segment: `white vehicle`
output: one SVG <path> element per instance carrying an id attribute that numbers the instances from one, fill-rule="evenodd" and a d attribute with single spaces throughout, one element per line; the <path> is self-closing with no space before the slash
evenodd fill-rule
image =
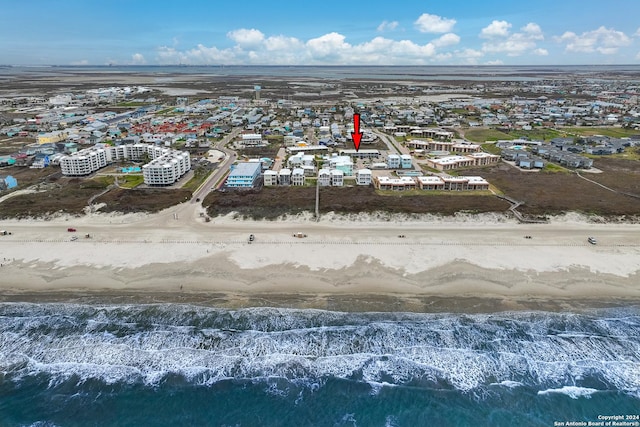
<path id="1" fill-rule="evenodd" d="M 77 240 L 79 238 L 76 236 L 72 236 L 70 240 L 73 241 Z"/>
<path id="2" fill-rule="evenodd" d="M 597 240 L 593 237 L 588 237 L 588 242 L 591 244 L 595 245 L 597 244 Z"/>

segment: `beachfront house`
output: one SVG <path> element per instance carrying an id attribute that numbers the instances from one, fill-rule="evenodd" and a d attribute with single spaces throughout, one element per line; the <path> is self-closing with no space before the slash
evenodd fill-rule
<path id="1" fill-rule="evenodd" d="M 318 173 L 318 178 L 317 176 L 319 186 L 330 186 L 331 184 L 331 171 L 328 169 L 321 169 Z"/>
<path id="2" fill-rule="evenodd" d="M 362 186 L 368 186 L 371 184 L 372 180 L 372 171 L 368 169 L 361 169 L 357 171 L 356 176 L 356 184 Z"/>
<path id="3" fill-rule="evenodd" d="M 263 178 L 264 186 L 274 186 L 278 184 L 278 172 L 276 171 L 270 170 L 266 170 L 264 173 Z"/>
<path id="4" fill-rule="evenodd" d="M 296 168 L 292 170 L 291 177 L 291 184 L 294 186 L 303 186 L 305 183 L 305 177 L 304 170 L 301 168 Z"/>
<path id="5" fill-rule="evenodd" d="M 344 184 L 344 172 L 341 170 L 335 170 L 335 169 L 330 171 L 331 177 L 331 186 L 343 186 Z"/>
<path id="6" fill-rule="evenodd" d="M 287 168 L 284 168 L 279 171 L 278 177 L 278 181 L 279 185 L 284 185 L 286 186 L 291 185 L 291 170 Z"/>
<path id="7" fill-rule="evenodd" d="M 261 166 L 259 162 L 241 162 L 236 165 L 233 168 L 227 179 L 226 184 L 228 187 L 237 188 L 253 188 L 256 184 L 260 176 Z"/>

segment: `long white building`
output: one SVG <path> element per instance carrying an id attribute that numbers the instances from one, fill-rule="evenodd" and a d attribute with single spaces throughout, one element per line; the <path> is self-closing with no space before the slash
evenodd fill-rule
<path id="1" fill-rule="evenodd" d="M 152 161 L 142 167 L 145 185 L 170 185 L 174 183 L 191 169 L 190 157 L 188 153 L 150 144 L 128 144 L 118 146 L 97 146 L 84 149 L 70 155 L 65 156 L 60 159 L 60 164 L 63 175 L 68 176 L 86 176 L 114 162 L 123 160 L 134 161 L 141 161 L 148 157 Z"/>
<path id="2" fill-rule="evenodd" d="M 176 182 L 185 174 L 190 170 L 190 157 L 189 153 L 175 150 L 171 150 L 170 152 L 154 159 L 142 167 L 143 175 L 145 184 L 150 185 L 159 185 L 163 186 L 170 185 Z"/>
<path id="3" fill-rule="evenodd" d="M 107 159 L 107 152 L 104 148 L 96 147 L 93 147 L 84 149 L 70 155 L 65 156 L 60 159 L 60 163 L 62 174 L 66 176 L 83 176 L 88 175 L 96 171 L 110 163 Z"/>

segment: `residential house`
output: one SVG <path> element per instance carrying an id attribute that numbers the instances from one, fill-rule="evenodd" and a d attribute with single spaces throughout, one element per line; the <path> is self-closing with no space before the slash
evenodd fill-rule
<path id="1" fill-rule="evenodd" d="M 294 186 L 303 186 L 305 183 L 305 177 L 304 170 L 301 168 L 294 168 L 291 174 L 291 184 Z"/>
<path id="2" fill-rule="evenodd" d="M 359 169 L 356 173 L 356 184 L 362 186 L 369 186 L 372 182 L 372 171 L 368 169 Z"/>

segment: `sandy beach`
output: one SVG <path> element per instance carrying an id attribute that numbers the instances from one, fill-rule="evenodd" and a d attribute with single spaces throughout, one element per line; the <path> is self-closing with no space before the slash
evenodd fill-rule
<path id="1" fill-rule="evenodd" d="M 507 307 L 518 308 L 520 303 L 535 300 L 640 301 L 640 226 L 633 224 L 592 224 L 577 216 L 568 215 L 549 224 L 523 225 L 496 215 L 412 219 L 360 216 L 351 218 L 326 216 L 319 222 L 303 217 L 277 221 L 241 221 L 228 216 L 215 218 L 207 224 L 200 216 L 201 207 L 194 203 L 186 203 L 154 215 L 89 215 L 79 218 L 62 217 L 46 220 L 1 221 L 0 227 L 13 233 L 0 238 L 1 288 L 6 299 L 10 296 L 57 292 L 82 294 L 107 293 L 113 297 L 119 294 L 176 294 L 167 299 L 202 298 L 207 295 L 224 295 L 229 305 L 243 305 L 256 296 L 286 295 L 299 306 L 323 308 L 338 294 L 354 300 L 374 300 L 382 296 L 401 299 L 411 309 L 411 297 L 419 298 L 421 307 L 430 298 L 485 298 L 508 301 Z M 597 237 L 598 245 L 590 245 L 586 236 Z M 297 232 L 308 234 L 306 238 L 292 237 Z M 255 234 L 255 242 L 248 243 L 249 234 Z M 76 227 L 77 233 L 67 232 L 68 227 Z"/>

